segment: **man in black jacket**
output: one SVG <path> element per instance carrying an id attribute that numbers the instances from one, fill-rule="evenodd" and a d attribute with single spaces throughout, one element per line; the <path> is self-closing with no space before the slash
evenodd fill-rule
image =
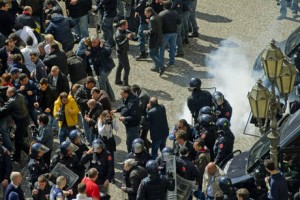
<path id="1" fill-rule="evenodd" d="M 113 38 L 113 22 L 114 18 L 117 14 L 117 0 L 100 0 L 100 1 L 97 6 L 97 10 L 102 9 L 104 10 L 102 22 L 102 26 L 103 34 L 105 41 L 112 47 L 116 46 Z"/>
<path id="2" fill-rule="evenodd" d="M 13 32 L 12 30 L 14 26 L 15 23 L 14 18 L 8 11 L 8 5 L 5 1 L 1 1 L 0 4 L 0 33 L 7 37 L 9 34 Z"/>
<path id="3" fill-rule="evenodd" d="M 47 73 L 49 74 L 52 67 L 56 65 L 57 67 L 58 65 L 60 70 L 64 75 L 68 76 L 69 74 L 69 70 L 67 60 L 68 59 L 66 53 L 60 50 L 58 44 L 56 43 L 52 43 L 51 46 L 50 54 L 45 56 L 44 60 L 43 61 L 44 63 L 47 67 Z"/>
<path id="4" fill-rule="evenodd" d="M 169 132 L 169 130 L 165 107 L 162 105 L 158 104 L 158 99 L 155 97 L 151 97 L 148 105 L 147 106 L 147 120 L 149 121 L 150 125 L 150 137 L 152 141 L 152 150 L 151 154 L 153 159 L 156 159 L 158 151 L 158 149 L 162 150 L 166 145 L 166 140 L 168 136 Z"/>
<path id="5" fill-rule="evenodd" d="M 28 26 L 33 29 L 37 28 L 36 27 L 36 24 L 34 18 L 32 16 L 32 8 L 29 6 L 25 6 L 23 10 L 23 13 L 17 16 L 16 20 L 15 29 L 20 30 L 18 29 L 22 29 L 24 26 Z"/>
<path id="6" fill-rule="evenodd" d="M 53 66 L 49 75 L 48 76 L 48 82 L 51 86 L 55 88 L 57 92 L 57 94 L 59 94 L 63 92 L 69 93 L 70 91 L 70 89 L 67 77 L 59 70 L 58 66 Z"/>
<path id="7" fill-rule="evenodd" d="M 99 78 L 98 77 L 99 83 L 99 87 L 100 89 L 105 91 L 108 93 L 109 97 L 112 101 L 115 101 L 115 96 L 112 88 L 109 82 L 109 81 L 108 77 L 111 72 L 112 68 L 116 65 L 111 57 L 111 47 L 103 42 L 96 36 L 95 36 L 91 38 L 92 46 L 91 50 L 89 51 L 85 51 L 85 54 L 91 58 L 96 73 Z"/>
<path id="8" fill-rule="evenodd" d="M 123 87 L 120 94 L 123 100 L 123 105 L 119 107 L 115 110 L 112 112 L 119 112 L 121 116 L 119 119 L 125 125 L 126 129 L 126 137 L 127 153 L 131 152 L 132 148 L 132 144 L 133 140 L 139 137 L 139 126 L 141 117 L 139 107 L 139 100 L 137 96 L 133 94 L 130 88 L 131 87 L 126 86 L 124 87 Z"/>
<path id="9" fill-rule="evenodd" d="M 9 182 L 9 177 L 12 170 L 12 164 L 10 158 L 10 153 L 3 145 L 2 147 L 3 139 L 1 133 L 0 136 L 0 182 L 5 192 L 5 189 L 7 186 Z M 0 190 L 0 198 L 1 196 L 2 190 Z"/>
<path id="10" fill-rule="evenodd" d="M 18 47 L 16 47 L 12 39 L 7 39 L 5 42 L 5 46 L 0 49 L 0 58 L 1 62 L 0 75 L 3 76 L 1 75 L 6 72 L 4 71 L 8 69 L 8 68 L 13 66 L 13 55 L 16 54 L 22 54 Z"/>
<path id="11" fill-rule="evenodd" d="M 189 160 L 194 160 L 196 155 L 196 153 L 193 147 L 193 143 L 188 140 L 188 137 L 187 133 L 181 130 L 180 130 L 175 133 L 176 139 L 176 140 L 173 145 L 173 149 L 174 155 L 179 156 L 180 156 L 180 152 L 179 152 L 181 147 L 186 147 L 188 150 L 189 154 L 188 156 Z"/>
<path id="12" fill-rule="evenodd" d="M 95 78 L 91 76 L 87 77 L 85 84 L 78 89 L 74 97 L 80 109 L 82 117 L 83 117 L 87 114 L 89 110 L 87 102 L 92 98 L 91 91 L 91 89 L 95 86 L 96 82 Z M 87 141 L 91 143 L 93 142 L 93 138 L 91 136 L 91 131 L 90 131 L 88 123 L 84 120 L 82 120 L 85 134 Z"/>
<path id="13" fill-rule="evenodd" d="M 128 58 L 129 44 L 129 39 L 133 38 L 132 37 L 132 34 L 127 32 L 128 26 L 128 22 L 125 20 L 121 20 L 118 25 L 118 28 L 115 34 L 116 49 L 117 55 L 119 62 L 117 69 L 116 74 L 115 84 L 119 85 L 128 86 L 128 80 L 129 76 L 130 66 Z M 124 68 L 123 81 L 121 81 L 121 73 Z"/>
<path id="14" fill-rule="evenodd" d="M 163 40 L 163 44 L 161 45 L 160 52 L 160 58 L 162 63 L 164 63 L 164 52 L 167 45 L 169 44 L 170 48 L 169 59 L 168 66 L 173 66 L 175 61 L 176 44 L 177 32 L 177 27 L 180 23 L 181 25 L 181 20 L 179 16 L 174 10 L 170 10 L 172 5 L 171 1 L 165 4 L 165 10 L 159 13 L 159 15 L 162 19 Z"/>
<path id="15" fill-rule="evenodd" d="M 5 104 L 4 106 L 0 108 L 0 118 L 7 115 L 11 114 L 16 125 L 15 140 L 15 147 L 14 160 L 16 161 L 20 161 L 21 159 L 21 150 L 28 154 L 29 152 L 29 148 L 28 144 L 26 144 L 24 140 L 24 136 L 27 136 L 27 127 L 29 124 L 29 118 L 27 106 L 26 102 L 26 98 L 21 94 L 17 93 L 17 91 L 14 87 L 10 87 L 9 89 L 8 87 L 6 94 L 9 99 Z"/>
<path id="16" fill-rule="evenodd" d="M 145 10 L 146 21 L 149 23 L 149 30 L 145 30 L 144 32 L 145 34 L 150 36 L 149 39 L 149 53 L 151 58 L 154 63 L 154 67 L 150 69 L 153 71 L 160 71 L 160 75 L 162 74 L 164 70 L 164 66 L 160 59 L 159 58 L 159 49 L 162 44 L 162 21 L 159 15 L 157 15 L 151 7 L 147 7 Z"/>
<path id="17" fill-rule="evenodd" d="M 128 200 L 136 200 L 137 191 L 141 181 L 145 178 L 146 178 L 148 174 L 146 169 L 142 167 L 137 165 L 137 161 L 131 158 L 124 161 L 124 175 L 126 186 L 127 187 L 121 187 L 121 188 L 124 192 L 128 194 Z"/>
<path id="18" fill-rule="evenodd" d="M 92 7 L 92 1 L 90 0 L 67 0 L 66 3 L 66 7 L 69 12 L 70 17 L 76 22 L 75 31 L 76 34 L 79 40 L 81 39 L 89 36 L 88 27 L 88 13 L 89 11 Z"/>

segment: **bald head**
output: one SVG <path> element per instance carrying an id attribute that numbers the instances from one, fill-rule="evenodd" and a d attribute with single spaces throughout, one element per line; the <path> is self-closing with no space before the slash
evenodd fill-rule
<path id="1" fill-rule="evenodd" d="M 208 165 L 206 167 L 206 169 L 210 175 L 214 175 L 215 174 L 217 170 L 217 165 L 213 162 L 212 162 L 208 163 Z"/>
<path id="2" fill-rule="evenodd" d="M 96 104 L 97 103 L 95 99 L 91 99 L 89 100 L 88 100 L 87 104 L 90 109 L 91 109 L 95 108 Z"/>
<path id="3" fill-rule="evenodd" d="M 152 105 L 150 106 L 154 106 L 158 104 L 158 100 L 157 97 L 151 97 L 149 103 Z"/>

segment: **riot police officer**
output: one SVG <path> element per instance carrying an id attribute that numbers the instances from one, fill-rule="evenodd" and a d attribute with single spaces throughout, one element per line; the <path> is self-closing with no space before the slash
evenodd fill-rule
<path id="1" fill-rule="evenodd" d="M 296 95 L 298 98 L 294 101 L 291 103 L 290 109 L 290 113 L 292 114 L 296 112 L 300 107 L 300 83 L 299 83 L 296 88 Z"/>
<path id="2" fill-rule="evenodd" d="M 106 150 L 105 145 L 103 141 L 99 139 L 97 139 L 93 141 L 92 145 L 92 149 L 85 153 L 82 157 L 81 162 L 84 164 L 89 163 L 89 169 L 92 168 L 96 168 L 99 173 L 99 175 L 96 181 L 97 185 L 102 185 L 106 188 L 108 188 L 109 184 L 109 182 L 113 180 L 114 176 L 114 165 L 112 157 L 109 151 Z"/>
<path id="3" fill-rule="evenodd" d="M 196 123 L 198 117 L 198 113 L 201 108 L 205 106 L 212 106 L 212 95 L 207 91 L 201 90 L 201 80 L 198 78 L 192 78 L 190 81 L 190 85 L 189 89 L 192 93 L 191 96 L 188 97 L 187 102 L 188 107 L 190 111 L 195 122 Z"/>
<path id="4" fill-rule="evenodd" d="M 31 150 L 30 159 L 28 163 L 28 167 L 30 175 L 30 181 L 32 185 L 33 187 L 34 185 L 34 184 L 38 179 L 39 176 L 48 172 L 49 168 L 43 158 L 43 155 L 49 151 L 49 148 L 39 143 L 36 143 L 31 146 Z"/>
<path id="5" fill-rule="evenodd" d="M 127 155 L 127 159 L 132 158 L 138 161 L 138 165 L 143 167 L 145 168 L 147 161 L 151 159 L 151 158 L 150 154 L 146 151 L 144 145 L 144 141 L 142 139 L 138 138 L 136 138 L 132 143 L 132 152 L 131 152 Z"/>
<path id="6" fill-rule="evenodd" d="M 53 156 L 50 166 L 51 171 L 54 168 L 58 162 L 64 165 L 73 172 L 77 174 L 79 176 L 79 180 L 81 180 L 83 178 L 84 174 L 84 168 L 79 159 L 74 152 L 76 152 L 78 149 L 79 148 L 68 140 L 65 141 L 60 144 L 60 151 L 57 155 Z"/>
<path id="7" fill-rule="evenodd" d="M 167 192 L 168 190 L 173 191 L 175 185 L 173 177 L 168 177 L 168 178 L 159 175 L 158 165 L 156 161 L 154 160 L 149 160 L 146 165 L 146 168 L 149 174 L 149 176 L 143 179 L 140 184 L 137 194 L 137 200 L 154 199 L 156 199 L 163 200 L 167 198 Z"/>
<path id="8" fill-rule="evenodd" d="M 220 177 L 219 181 L 219 185 L 222 190 L 224 195 L 224 199 L 230 200 L 234 200 L 238 199 L 236 197 L 236 193 L 234 187 L 232 186 L 232 182 L 230 178 L 226 176 L 221 176 L 223 177 Z"/>
<path id="9" fill-rule="evenodd" d="M 199 116 L 201 116 L 203 114 L 208 114 L 212 117 L 214 122 L 216 122 L 218 118 L 218 117 L 211 107 L 209 106 L 205 106 L 201 108 L 198 115 L 198 123 L 199 121 Z"/>
<path id="10" fill-rule="evenodd" d="M 230 128 L 230 122 L 225 118 L 221 118 L 217 120 L 218 132 L 219 136 L 217 139 L 214 146 L 215 162 L 221 169 L 231 157 L 230 154 L 232 154 L 235 137 L 231 131 Z"/>
<path id="11" fill-rule="evenodd" d="M 7 186 L 9 182 L 9 178 L 12 171 L 12 163 L 10 157 L 10 152 L 3 146 L 2 145 L 3 141 L 2 134 L 0 134 L 0 183 L 4 189 L 4 191 Z M 2 189 L 1 188 L 0 195 L 1 196 Z"/>
<path id="12" fill-rule="evenodd" d="M 216 111 L 219 111 L 219 113 L 218 117 L 221 118 L 225 118 L 229 120 L 230 121 L 232 114 L 232 108 L 228 101 L 224 98 L 224 96 L 221 92 L 217 91 L 212 94 L 214 95 L 212 95 L 215 108 Z"/>
<path id="13" fill-rule="evenodd" d="M 75 153 L 79 159 L 81 159 L 82 155 L 89 150 L 86 144 L 81 140 L 81 136 L 80 132 L 76 129 L 75 129 L 71 131 L 69 135 L 69 139 L 70 139 L 72 143 L 78 147 L 78 149 Z"/>
<path id="14" fill-rule="evenodd" d="M 214 148 L 215 142 L 218 137 L 217 131 L 214 121 L 213 123 L 213 118 L 208 114 L 202 114 L 202 115 L 198 117 L 199 123 L 199 132 L 198 136 L 202 138 L 205 142 L 205 144 L 210 151 L 210 156 L 213 161 L 214 157 Z"/>

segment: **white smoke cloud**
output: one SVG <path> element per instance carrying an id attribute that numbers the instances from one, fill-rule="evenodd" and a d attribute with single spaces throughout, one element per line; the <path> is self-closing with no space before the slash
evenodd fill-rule
<path id="1" fill-rule="evenodd" d="M 251 77 L 252 71 L 252 66 L 249 61 L 246 53 L 241 46 L 241 42 L 237 41 L 233 39 L 226 39 L 220 43 L 220 47 L 215 51 L 209 54 L 206 61 L 206 66 L 208 67 L 208 71 L 214 76 L 214 84 L 218 91 L 222 92 L 231 105 L 233 109 L 233 113 L 231 121 L 232 127 L 231 125 L 232 131 L 236 134 L 242 134 L 243 130 L 245 126 L 250 112 L 250 108 L 249 103 L 247 98 L 247 94 L 252 88 L 256 81 L 256 78 Z"/>

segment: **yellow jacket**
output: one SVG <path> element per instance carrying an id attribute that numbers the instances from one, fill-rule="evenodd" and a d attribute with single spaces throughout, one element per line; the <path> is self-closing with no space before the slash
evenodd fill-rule
<path id="1" fill-rule="evenodd" d="M 67 126 L 69 127 L 74 126 L 78 124 L 78 116 L 79 110 L 78 106 L 75 101 L 73 97 L 69 95 L 68 96 L 68 102 L 65 106 L 64 112 L 66 120 Z M 60 108 L 61 108 L 62 104 L 60 97 L 58 97 L 54 104 L 54 108 L 53 113 L 54 117 L 56 117 L 56 113 L 59 112 Z M 63 127 L 62 126 L 63 121 L 58 121 L 59 128 Z"/>

